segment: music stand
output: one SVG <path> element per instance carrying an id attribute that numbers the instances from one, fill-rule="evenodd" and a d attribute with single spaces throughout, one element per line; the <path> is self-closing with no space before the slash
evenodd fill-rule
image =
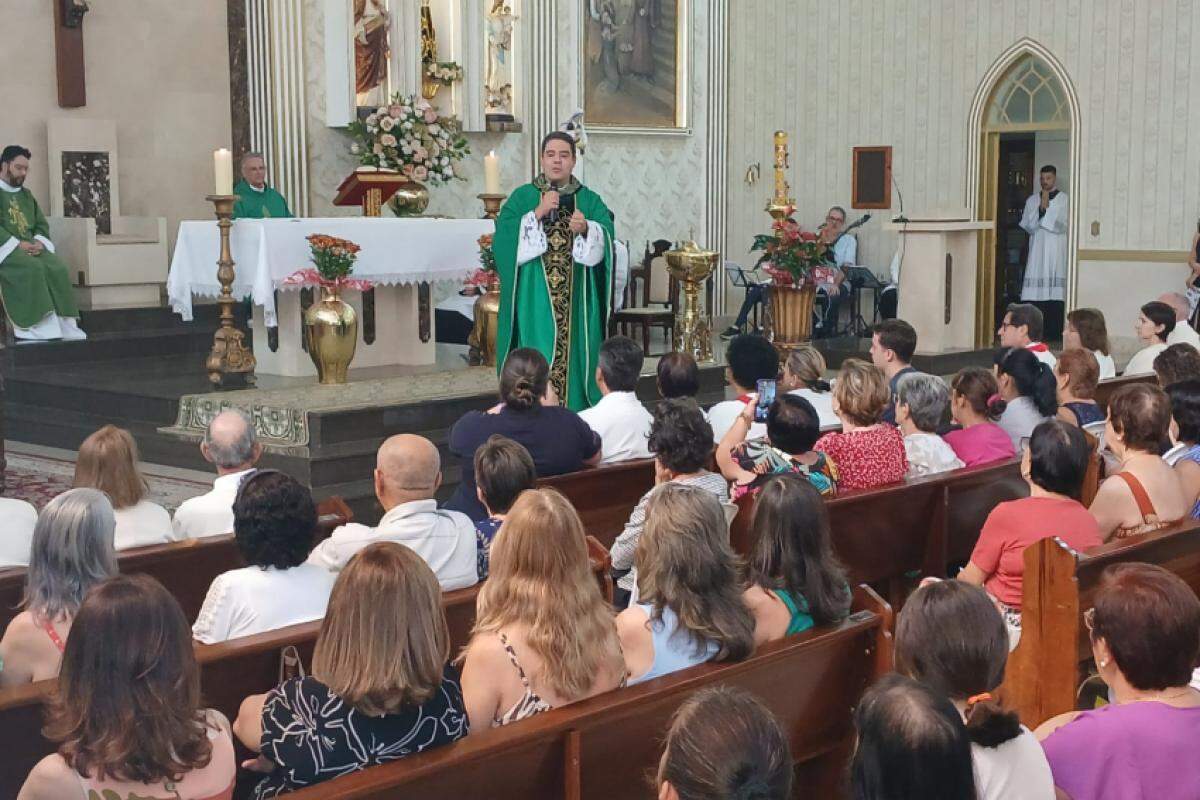
<path id="1" fill-rule="evenodd" d="M 726 260 L 724 264 L 724 269 L 729 278 L 731 285 L 748 290 L 753 286 L 771 287 L 771 282 L 769 276 L 763 280 L 755 280 L 760 271 L 757 265 L 748 272 L 735 262 Z M 755 329 L 760 328 L 759 319 L 759 303 L 753 307 L 753 324 Z M 765 295 L 762 302 L 768 302 L 769 298 Z"/>
<path id="2" fill-rule="evenodd" d="M 847 266 L 844 270 L 851 289 L 852 314 L 847 333 L 859 337 L 865 336 L 870 330 L 872 325 L 879 320 L 879 300 L 881 291 L 885 286 L 871 270 L 862 266 Z M 870 326 L 861 314 L 861 293 L 863 289 L 871 290 L 873 297 L 873 318 Z"/>

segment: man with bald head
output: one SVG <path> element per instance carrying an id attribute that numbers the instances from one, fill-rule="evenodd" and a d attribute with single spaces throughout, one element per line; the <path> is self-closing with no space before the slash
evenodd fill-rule
<path id="1" fill-rule="evenodd" d="M 233 503 L 242 479 L 254 468 L 262 453 L 262 447 L 256 440 L 253 424 L 249 416 L 240 409 L 232 408 L 220 412 L 209 424 L 200 447 L 203 457 L 215 467 L 218 475 L 210 493 L 184 501 L 175 513 L 173 528 L 177 539 L 200 538 L 233 532 Z"/>
<path id="2" fill-rule="evenodd" d="M 275 189 L 266 183 L 267 169 L 262 153 L 252 152 L 244 155 L 241 160 L 242 179 L 234 186 L 234 194 L 239 196 L 234 208 L 234 218 L 289 218 L 293 216 L 284 197 Z"/>
<path id="3" fill-rule="evenodd" d="M 1188 322 L 1190 307 L 1185 295 L 1177 293 L 1164 293 L 1157 300 L 1168 305 L 1175 311 L 1176 319 L 1175 327 L 1168 336 L 1166 344 L 1170 345 L 1180 343 L 1188 344 L 1200 350 L 1200 336 Z"/>
<path id="4" fill-rule="evenodd" d="M 375 493 L 385 512 L 375 529 L 355 522 L 342 526 L 313 550 L 308 561 L 335 572 L 340 571 L 358 551 L 375 542 L 390 541 L 407 546 L 423 558 L 436 574 L 444 591 L 474 585 L 478 580 L 475 527 L 469 518 L 460 512 L 438 509 L 434 498 L 442 479 L 438 449 L 429 440 L 417 435 L 401 434 L 387 439 L 379 449 L 374 477 Z"/>

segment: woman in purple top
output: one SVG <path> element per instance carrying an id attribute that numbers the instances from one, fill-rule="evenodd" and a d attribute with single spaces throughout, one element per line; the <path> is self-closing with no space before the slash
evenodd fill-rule
<path id="1" fill-rule="evenodd" d="M 1036 731 L 1050 764 L 1056 786 L 1073 800 L 1193 800 L 1200 797 L 1200 761 L 1195 750 L 1200 737 L 1200 693 L 1188 686 L 1200 652 L 1200 601 L 1181 578 L 1157 566 L 1137 562 L 1113 565 L 1103 572 L 1093 608 L 1085 614 L 1095 660 L 1115 702 L 1096 710 L 1063 714 L 1044 723 Z"/>
<path id="2" fill-rule="evenodd" d="M 950 405 L 953 421 L 962 428 L 946 433 L 943 438 L 967 467 L 1007 460 L 1016 455 L 1011 438 L 996 422 L 1005 410 L 1006 404 L 999 394 L 999 387 L 995 377 L 990 371 L 976 367 L 968 367 L 958 372 L 952 380 Z"/>

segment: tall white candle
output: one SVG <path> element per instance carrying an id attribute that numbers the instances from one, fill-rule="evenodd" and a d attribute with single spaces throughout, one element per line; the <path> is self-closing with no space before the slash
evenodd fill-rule
<path id="1" fill-rule="evenodd" d="M 233 195 L 233 175 L 232 154 L 228 149 L 222 148 L 214 152 L 215 194 L 224 196 Z"/>
<path id="2" fill-rule="evenodd" d="M 499 161 L 494 151 L 490 151 L 484 159 L 485 194 L 501 194 Z"/>

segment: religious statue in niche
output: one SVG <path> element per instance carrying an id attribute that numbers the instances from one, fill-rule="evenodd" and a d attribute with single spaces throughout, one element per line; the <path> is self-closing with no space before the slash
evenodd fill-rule
<path id="1" fill-rule="evenodd" d="M 390 21 L 386 0 L 354 0 L 354 48 L 355 54 L 356 104 L 360 106 L 380 104 L 386 96 L 389 54 L 388 30 Z"/>
<path id="2" fill-rule="evenodd" d="M 428 0 L 424 0 L 421 9 L 421 55 L 423 64 L 434 63 L 438 62 L 438 50 L 436 33 L 433 22 L 431 10 L 428 4 Z"/>
<path id="3" fill-rule="evenodd" d="M 512 65 L 513 36 L 515 16 L 506 0 L 496 0 L 487 15 L 488 61 L 486 81 L 486 98 L 485 111 L 487 118 L 499 121 L 513 121 L 513 74 Z"/>

